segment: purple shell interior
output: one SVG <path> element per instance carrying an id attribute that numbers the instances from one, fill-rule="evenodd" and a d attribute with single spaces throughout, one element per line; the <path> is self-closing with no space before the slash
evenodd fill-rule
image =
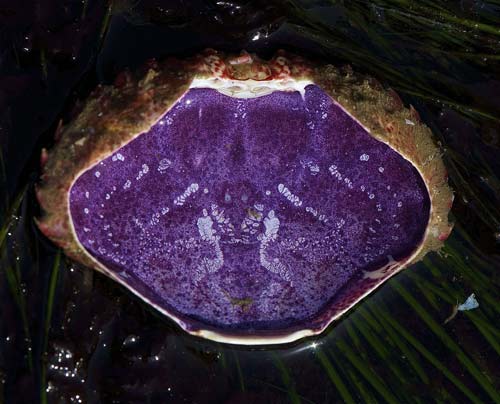
<path id="1" fill-rule="evenodd" d="M 224 95 L 213 89 L 191 89 L 162 118 L 153 128 L 79 176 L 70 191 L 70 211 L 77 237 L 88 253 L 123 280 L 130 287 L 169 313 L 183 320 L 190 329 L 208 328 L 246 333 L 309 327 L 337 296 L 367 272 L 383 267 L 391 259 L 400 260 L 411 255 L 421 242 L 429 219 L 430 202 L 426 188 L 419 174 L 411 164 L 388 146 L 374 139 L 318 86 L 308 85 L 305 93 L 277 91 L 259 98 L 239 99 Z"/>

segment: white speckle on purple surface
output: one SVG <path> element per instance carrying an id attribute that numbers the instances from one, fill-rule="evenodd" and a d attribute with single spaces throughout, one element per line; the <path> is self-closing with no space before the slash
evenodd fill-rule
<path id="1" fill-rule="evenodd" d="M 194 183 L 189 186 L 186 189 L 181 195 L 176 198 L 175 199 L 173 203 L 176 205 L 180 206 L 184 205 L 185 202 L 188 197 L 199 190 L 199 185 L 196 183 Z"/>
<path id="2" fill-rule="evenodd" d="M 125 159 L 124 156 L 120 153 L 116 153 L 116 154 L 112 156 L 112 161 L 122 161 L 122 163 Z"/>
<path id="3" fill-rule="evenodd" d="M 160 160 L 159 165 L 157 170 L 161 173 L 163 173 L 169 168 L 170 168 L 172 163 L 171 160 L 167 159 L 168 158 L 164 158 Z"/>
<path id="4" fill-rule="evenodd" d="M 302 202 L 299 197 L 293 194 L 284 184 L 280 183 L 278 186 L 278 191 L 288 200 L 295 206 L 298 207 L 302 205 Z"/>
<path id="5" fill-rule="evenodd" d="M 149 172 L 149 166 L 146 164 L 142 164 L 142 165 L 141 169 L 136 177 L 136 179 L 137 181 L 141 179 L 143 176 Z"/>

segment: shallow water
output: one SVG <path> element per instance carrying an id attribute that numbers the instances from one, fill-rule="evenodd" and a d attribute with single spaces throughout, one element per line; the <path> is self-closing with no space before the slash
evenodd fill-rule
<path id="1" fill-rule="evenodd" d="M 0 141 L 2 151 L 0 306 L 0 403 L 63 402 L 285 403 L 396 402 L 500 402 L 499 319 L 500 165 L 500 56 L 500 6 L 498 2 L 458 1 L 452 11 L 447 3 L 421 1 L 405 9 L 406 2 L 269 2 L 265 3 L 191 2 L 191 9 L 180 2 L 118 2 L 111 8 L 90 0 L 61 7 L 57 2 L 39 1 L 28 13 L 15 3 L 0 7 Z M 135 68 L 151 57 L 190 54 L 208 46 L 236 52 L 243 48 L 268 56 L 280 47 L 370 74 L 398 91 L 405 103 L 414 105 L 439 140 L 456 196 L 452 212 L 456 227 L 441 254 L 433 254 L 389 281 L 319 337 L 278 348 L 245 348 L 218 344 L 191 337 L 110 280 L 59 255 L 55 247 L 36 230 L 33 220 L 39 213 L 34 197 L 34 184 L 39 176 L 38 159 L 41 147 L 50 147 L 59 119 L 68 120 L 80 99 L 84 99 L 98 83 L 110 83 L 123 68 Z M 451 315 L 473 292 L 480 307 Z"/>

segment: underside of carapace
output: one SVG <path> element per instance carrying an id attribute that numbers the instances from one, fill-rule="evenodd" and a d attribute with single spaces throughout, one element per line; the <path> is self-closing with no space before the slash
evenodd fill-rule
<path id="1" fill-rule="evenodd" d="M 247 53 L 228 55 L 209 50 L 190 58 L 153 61 L 134 74 L 126 72 L 118 77 L 114 86 L 98 86 L 76 118 L 59 129 L 57 145 L 49 152 L 42 151 L 43 175 L 36 194 L 45 214 L 36 222 L 43 233 L 63 249 L 68 256 L 107 275 L 176 322 L 187 332 L 217 341 L 248 345 L 284 343 L 320 333 L 334 320 L 400 270 L 422 258 L 427 252 L 439 249 L 452 230 L 447 218 L 453 199 L 441 157 L 429 131 L 412 107 L 406 108 L 394 91 L 384 89 L 376 80 L 325 64 L 315 64 L 280 50 L 269 62 Z"/>

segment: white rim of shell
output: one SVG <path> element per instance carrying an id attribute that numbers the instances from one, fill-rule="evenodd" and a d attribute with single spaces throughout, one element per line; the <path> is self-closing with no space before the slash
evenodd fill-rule
<path id="1" fill-rule="evenodd" d="M 260 97 L 270 94 L 276 91 L 280 91 L 293 92 L 298 91 L 304 98 L 305 88 L 309 85 L 315 84 L 309 80 L 296 80 L 288 78 L 287 79 L 263 81 L 253 80 L 238 80 L 226 79 L 214 77 L 215 78 L 194 78 L 189 88 L 209 88 L 214 89 L 225 95 L 236 98 L 240 98 L 244 99 Z"/>

